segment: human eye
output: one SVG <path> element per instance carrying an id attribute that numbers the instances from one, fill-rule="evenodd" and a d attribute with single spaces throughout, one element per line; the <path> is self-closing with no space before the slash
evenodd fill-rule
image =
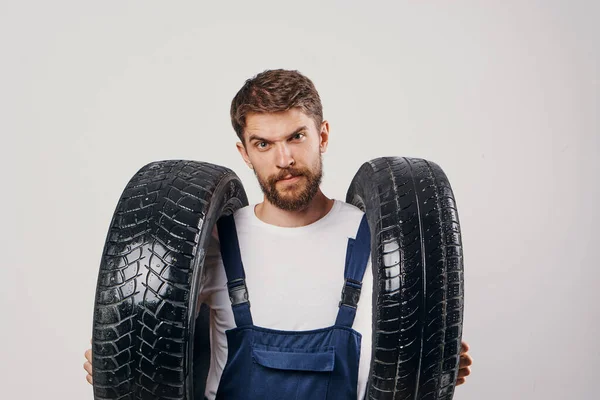
<path id="1" fill-rule="evenodd" d="M 292 138 L 295 140 L 299 140 L 302 139 L 305 135 L 304 133 L 300 132 L 296 133 Z"/>
<path id="2" fill-rule="evenodd" d="M 256 147 L 260 150 L 262 150 L 266 149 L 268 144 L 267 143 L 263 141 L 260 141 L 256 143 Z"/>

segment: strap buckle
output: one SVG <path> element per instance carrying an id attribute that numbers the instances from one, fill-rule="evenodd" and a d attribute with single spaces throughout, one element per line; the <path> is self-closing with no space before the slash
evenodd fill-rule
<path id="1" fill-rule="evenodd" d="M 240 279 L 236 279 L 232 281 L 227 284 L 228 286 L 229 296 L 232 306 L 240 304 L 248 303 L 248 307 L 250 305 L 247 287 L 245 283 L 245 279 L 241 278 Z"/>
<path id="2" fill-rule="evenodd" d="M 344 286 L 342 291 L 341 300 L 339 303 L 339 308 L 343 305 L 356 309 L 358 304 L 361 292 L 362 282 L 357 281 L 350 278 L 346 278 Z"/>

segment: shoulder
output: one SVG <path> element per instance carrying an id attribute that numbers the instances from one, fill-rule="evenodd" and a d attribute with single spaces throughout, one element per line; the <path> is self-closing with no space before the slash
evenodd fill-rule
<path id="1" fill-rule="evenodd" d="M 234 217 L 236 224 L 243 223 L 245 223 L 251 220 L 253 216 L 254 208 L 255 204 L 251 204 L 242 207 L 238 209 L 234 212 Z"/>
<path id="2" fill-rule="evenodd" d="M 339 204 L 340 209 L 340 213 L 343 213 L 345 216 L 353 218 L 360 220 L 364 214 L 364 212 L 357 207 L 349 203 L 339 200 L 336 199 L 335 202 Z"/>
<path id="3" fill-rule="evenodd" d="M 336 231 L 344 232 L 344 235 L 349 238 L 355 238 L 359 226 L 364 214 L 364 212 L 354 205 L 336 199 L 334 206 L 337 209 L 332 213 L 331 226 L 335 228 Z"/>
<path id="4" fill-rule="evenodd" d="M 253 208 L 249 205 L 237 209 L 234 213 L 234 218 L 236 226 L 246 223 L 250 219 L 251 215 L 250 213 Z M 211 235 L 211 239 L 213 243 L 219 243 L 219 239 L 217 227 L 217 224 L 215 223 L 212 230 Z"/>

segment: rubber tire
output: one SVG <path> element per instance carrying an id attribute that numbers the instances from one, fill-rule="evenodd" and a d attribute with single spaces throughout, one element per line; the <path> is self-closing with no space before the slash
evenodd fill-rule
<path id="1" fill-rule="evenodd" d="M 197 296 L 206 250 L 213 228 L 218 218 L 227 215 L 248 204 L 247 196 L 237 175 L 229 169 L 208 163 L 182 160 L 152 162 L 140 169 L 128 183 L 119 200 L 109 228 L 102 256 L 97 284 L 93 322 L 92 356 L 94 396 L 95 400 L 106 399 L 134 400 L 143 399 L 173 399 L 192 400 L 195 394 L 203 396 L 203 387 L 194 389 L 194 377 L 207 371 L 208 351 L 194 351 L 194 343 L 207 343 L 207 339 L 195 340 Z"/>
<path id="2" fill-rule="evenodd" d="M 372 354 L 367 399 L 451 400 L 453 396 L 457 376 L 462 333 L 464 291 L 463 270 L 463 256 L 460 227 L 455 199 L 447 177 L 439 166 L 432 162 L 416 158 L 385 157 L 375 159 L 363 164 L 353 179 L 345 200 L 366 212 L 372 236 L 373 296 L 373 323 Z"/>

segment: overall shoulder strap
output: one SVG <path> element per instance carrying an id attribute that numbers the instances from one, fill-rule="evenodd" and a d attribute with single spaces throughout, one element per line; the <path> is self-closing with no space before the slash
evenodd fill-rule
<path id="1" fill-rule="evenodd" d="M 366 214 L 364 214 L 361 220 L 357 234 L 355 239 L 349 239 L 344 275 L 345 281 L 339 306 L 339 309 L 335 324 L 341 326 L 352 327 L 356 314 L 356 310 L 360 297 L 362 282 L 370 254 L 371 242 L 371 236 Z"/>
<path id="2" fill-rule="evenodd" d="M 250 309 L 250 304 L 245 279 L 245 275 L 240 252 L 238 238 L 233 214 L 219 218 L 217 222 L 217 227 L 220 245 L 221 254 L 228 282 L 227 283 L 230 298 L 235 321 L 238 327 L 253 324 Z"/>

